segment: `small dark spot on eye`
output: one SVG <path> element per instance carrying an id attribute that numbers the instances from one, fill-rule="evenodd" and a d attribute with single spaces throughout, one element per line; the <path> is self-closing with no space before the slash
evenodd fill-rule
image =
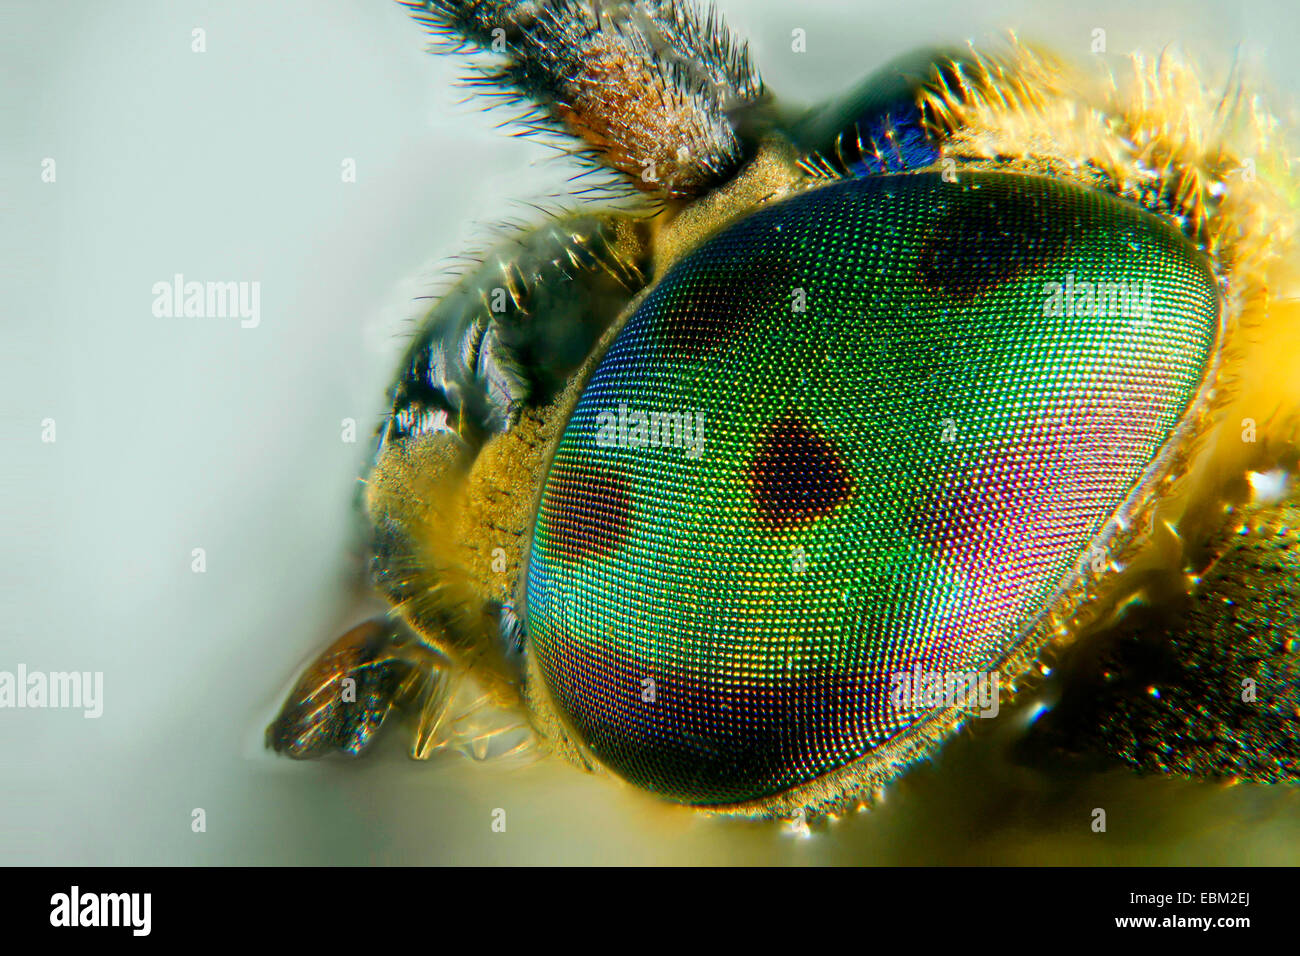
<path id="1" fill-rule="evenodd" d="M 776 309 L 789 309 L 794 285 L 792 264 L 775 250 L 764 251 L 746 247 L 762 241 L 773 241 L 767 236 L 746 242 L 742 236 L 737 249 L 719 250 L 727 258 L 722 263 L 707 257 L 699 269 L 667 284 L 656 329 L 658 339 L 672 355 L 693 359 L 731 345 Z"/>
<path id="2" fill-rule="evenodd" d="M 788 418 L 773 423 L 759 442 L 757 452 L 749 470 L 754 502 L 761 515 L 774 527 L 785 528 L 812 520 L 831 511 L 849 497 L 850 477 L 836 450 L 808 425 L 796 419 Z"/>
<path id="3" fill-rule="evenodd" d="M 604 467 L 557 462 L 549 479 L 553 490 L 549 493 L 546 517 L 555 550 L 563 557 L 570 559 L 606 554 L 615 549 L 627 535 L 631 517 L 631 500 L 625 477 L 619 473 Z"/>
<path id="4" fill-rule="evenodd" d="M 1010 493 L 992 475 L 998 465 L 994 463 L 988 467 L 957 476 L 937 475 L 929 482 L 931 489 L 910 509 L 909 522 L 911 533 L 924 544 L 941 552 L 956 551 L 988 537 L 1001 534 L 1008 519 L 1014 516 Z"/>
<path id="5" fill-rule="evenodd" d="M 926 288 L 958 300 L 968 300 L 1042 268 L 1063 254 L 1081 230 L 1076 211 L 1038 187 L 1029 185 L 1013 188 L 990 187 L 987 183 L 974 201 L 952 202 L 924 240 L 918 262 L 919 280 Z"/>

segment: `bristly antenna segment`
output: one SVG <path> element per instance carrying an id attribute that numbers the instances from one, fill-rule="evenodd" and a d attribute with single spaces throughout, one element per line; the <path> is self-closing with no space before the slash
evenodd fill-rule
<path id="1" fill-rule="evenodd" d="M 520 120 L 528 132 L 564 132 L 580 141 L 576 152 L 625 176 L 634 187 L 659 199 L 689 199 L 729 179 L 753 151 L 738 131 L 738 117 L 763 100 L 764 87 L 743 43 L 734 39 L 714 8 L 701 13 L 681 0 L 400 0 L 420 23 L 453 43 L 455 49 L 497 54 L 499 63 L 485 68 L 470 82 L 533 107 Z"/>

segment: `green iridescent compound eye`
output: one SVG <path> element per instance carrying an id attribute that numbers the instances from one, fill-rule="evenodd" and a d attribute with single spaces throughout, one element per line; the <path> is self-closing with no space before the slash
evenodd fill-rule
<path id="1" fill-rule="evenodd" d="M 538 665 L 555 705 L 598 760 L 641 787 L 693 804 L 734 804 L 788 791 L 907 737 L 929 714 L 891 700 L 891 676 L 907 673 L 990 671 L 999 668 L 1160 453 L 1202 381 L 1218 330 L 1217 285 L 1202 257 L 1167 223 L 1108 195 L 1036 177 L 989 173 L 946 184 L 938 175 L 888 176 L 835 183 L 766 208 L 710 239 L 671 270 L 632 314 L 590 376 L 561 437 L 542 494 L 527 574 L 526 623 Z"/>

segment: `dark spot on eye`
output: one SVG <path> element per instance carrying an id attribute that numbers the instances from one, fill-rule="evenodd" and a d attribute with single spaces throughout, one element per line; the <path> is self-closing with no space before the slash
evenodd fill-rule
<path id="1" fill-rule="evenodd" d="M 698 268 L 667 283 L 660 291 L 663 297 L 656 329 L 657 338 L 672 356 L 694 359 L 733 344 L 778 309 L 790 310 L 793 290 L 797 285 L 790 261 L 776 250 L 747 250 L 744 246 L 773 240 L 764 235 L 746 243 L 743 237 L 735 244 L 742 247 L 716 251 L 717 255 L 704 257 Z"/>
<path id="2" fill-rule="evenodd" d="M 984 474 L 979 472 L 957 476 L 938 476 L 932 480 L 930 489 L 909 511 L 909 529 L 920 542 L 941 553 L 959 550 L 990 536 L 1001 534 L 1011 511 L 1007 490 Z"/>
<path id="3" fill-rule="evenodd" d="M 1023 275 L 1034 273 L 1058 258 L 1082 232 L 1077 212 L 1064 202 L 1053 202 L 1049 192 L 1027 185 L 1016 187 L 984 187 L 979 193 L 967 194 L 981 197 L 975 201 L 952 202 L 923 241 L 918 267 L 920 282 L 929 289 L 962 302 L 1002 286 Z"/>
<path id="4" fill-rule="evenodd" d="M 631 516 L 631 501 L 624 476 L 607 468 L 557 462 L 550 477 L 551 491 L 548 496 L 547 518 L 554 548 L 563 557 L 570 559 L 606 554 L 615 549 L 627 535 Z"/>
<path id="5" fill-rule="evenodd" d="M 909 510 L 909 530 L 919 541 L 941 554 L 955 554 L 985 542 L 1014 538 L 1021 533 L 1017 529 L 1033 518 L 1025 513 L 1026 483 L 1038 487 L 1040 470 L 1031 463 L 1026 469 L 1024 462 L 1038 462 L 1042 451 L 1036 444 L 1026 443 L 1017 446 L 1016 450 L 986 451 L 982 460 L 968 469 L 952 473 L 936 469 L 921 483 L 927 489 Z"/>
<path id="6" fill-rule="evenodd" d="M 850 491 L 850 477 L 838 454 L 828 441 L 798 419 L 788 418 L 773 423 L 759 442 L 756 455 L 750 467 L 751 488 L 755 504 L 762 516 L 774 527 L 785 528 L 806 522 L 828 513 L 848 498 Z"/>

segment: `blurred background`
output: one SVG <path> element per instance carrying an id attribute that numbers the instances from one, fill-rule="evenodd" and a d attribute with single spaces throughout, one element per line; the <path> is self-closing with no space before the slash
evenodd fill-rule
<path id="1" fill-rule="evenodd" d="M 452 754 L 414 763 L 399 731 L 363 760 L 293 763 L 262 750 L 262 731 L 300 667 L 357 617 L 350 504 L 390 377 L 420 303 L 450 273 L 451 257 L 489 240 L 497 220 L 534 216 L 526 203 L 563 193 L 573 169 L 548 148 L 495 129 L 510 113 L 485 109 L 453 84 L 464 63 L 427 54 L 421 29 L 390 0 L 133 0 L 128 4 L 0 0 L 0 92 L 4 337 L 0 670 L 103 671 L 103 717 L 86 720 L 78 710 L 0 710 L 0 862 L 81 864 L 454 863 L 1300 863 L 1300 797 L 1294 789 L 1187 783 L 1018 757 L 1010 746 L 1026 716 L 1015 712 L 966 733 L 890 789 L 883 806 L 799 836 L 779 825 L 717 820 L 658 804 L 610 778 L 589 777 L 552 758 L 523 766 L 478 765 Z M 1300 19 L 1291 3 L 925 2 L 726 0 L 719 5 L 777 93 L 807 104 L 836 93 L 889 58 L 922 45 L 997 39 L 1009 27 L 1068 56 L 1089 57 L 1095 28 L 1106 30 L 1108 61 L 1175 43 L 1222 71 L 1236 55 L 1287 103 L 1300 89 Z M 180 273 L 189 279 L 260 282 L 260 320 L 155 317 L 153 285 Z M 1107 833 L 1090 830 L 1095 807 L 1107 808 Z M 791 51 L 791 30 L 806 30 L 807 53 Z M 342 420 L 357 421 L 358 442 L 342 441 Z M 491 829 L 496 808 L 507 811 L 506 832 Z M 207 831 L 190 827 L 201 807 Z"/>

